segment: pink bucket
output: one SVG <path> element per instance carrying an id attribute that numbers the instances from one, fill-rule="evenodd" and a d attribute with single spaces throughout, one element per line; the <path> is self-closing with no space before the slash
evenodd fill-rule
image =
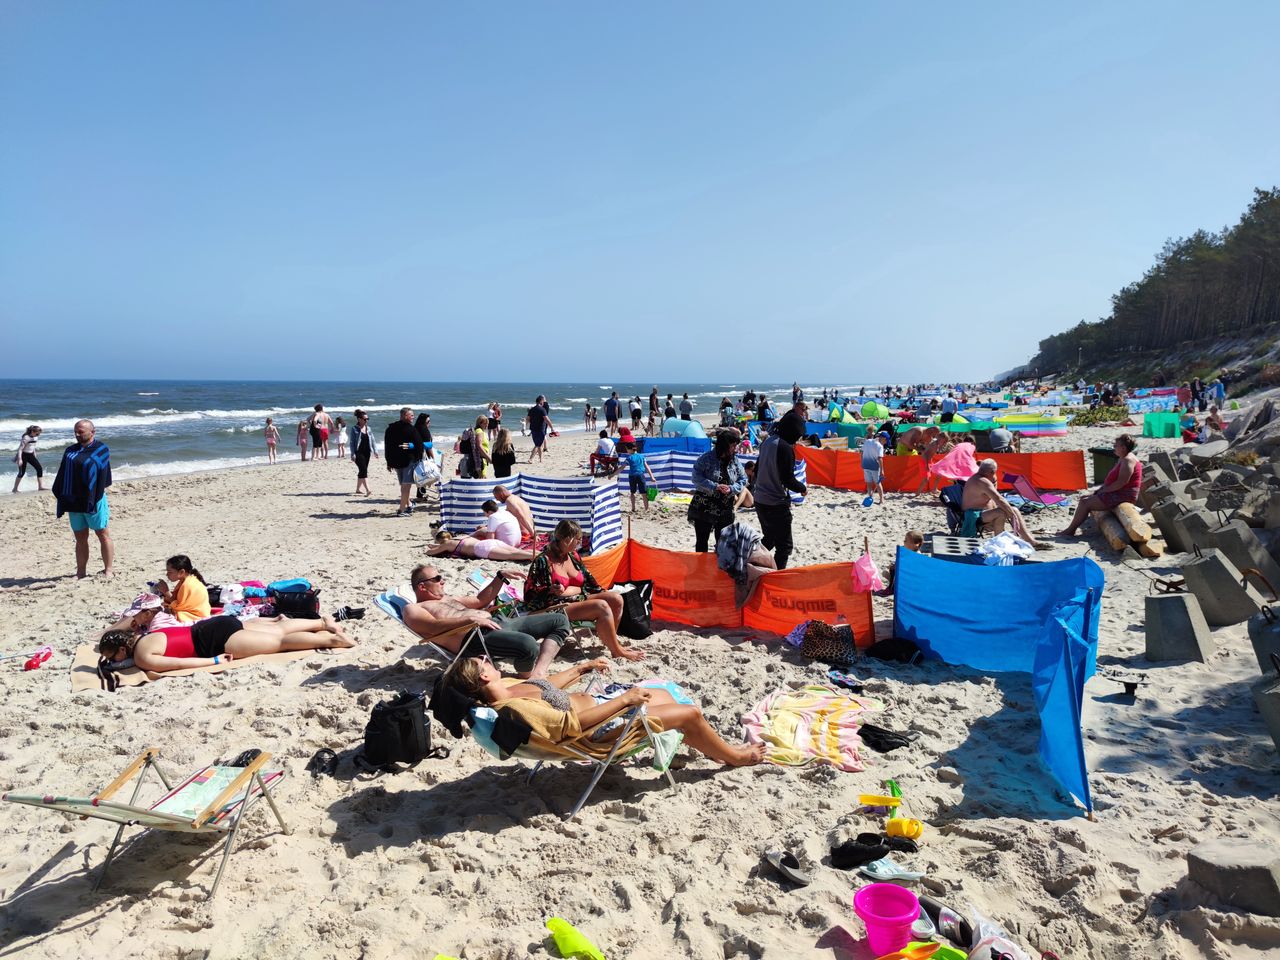
<path id="1" fill-rule="evenodd" d="M 877 957 L 902 949 L 911 939 L 911 927 L 920 914 L 920 904 L 915 894 L 903 887 L 890 883 L 874 883 L 863 887 L 855 893 L 853 901 L 854 910 L 865 926 L 867 933 L 867 942 L 872 954 Z"/>

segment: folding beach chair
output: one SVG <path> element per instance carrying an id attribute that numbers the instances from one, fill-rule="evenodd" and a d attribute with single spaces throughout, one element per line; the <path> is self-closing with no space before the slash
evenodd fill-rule
<path id="1" fill-rule="evenodd" d="M 438 660 L 446 667 L 450 667 L 477 637 L 486 655 L 488 655 L 487 647 L 484 647 L 483 630 L 474 626 L 464 626 L 437 636 L 434 641 L 440 641 L 457 637 L 462 638 L 457 653 L 453 652 L 436 642 L 421 637 L 406 624 L 403 618 L 404 609 L 411 602 L 396 590 L 387 590 L 375 596 L 373 602 L 378 609 L 394 620 L 414 637 L 415 644 L 426 648 L 429 655 Z"/>
<path id="2" fill-rule="evenodd" d="M 258 799 L 266 799 L 283 833 L 291 833 L 275 803 L 270 790 L 283 776 L 283 771 L 262 771 L 271 755 L 262 752 L 244 767 L 215 765 L 201 768 L 174 788 L 156 761 L 160 754 L 159 748 L 148 748 L 137 758 L 105 789 L 90 798 L 4 793 L 0 799 L 85 818 L 103 819 L 120 824 L 93 889 L 97 891 L 104 879 L 126 826 L 193 834 L 226 834 L 222 858 L 207 899 L 213 899 L 234 846 L 236 836 L 243 819 Z M 148 773 L 153 767 L 168 792 L 150 807 L 136 805 Z M 129 803 L 121 803 L 111 800 L 136 774 L 137 778 Z"/>
<path id="3" fill-rule="evenodd" d="M 573 740 L 554 743 L 532 735 L 530 741 L 505 757 L 490 735 L 499 716 L 493 707 L 481 706 L 472 708 L 471 737 L 487 752 L 499 759 L 513 758 L 535 762 L 525 781 L 530 783 L 545 763 L 561 763 L 568 762 L 590 764 L 594 769 L 591 779 L 569 812 L 562 817 L 566 821 L 572 820 L 581 809 L 608 768 L 650 746 L 663 761 L 654 764 L 663 773 L 672 789 L 677 786 L 668 767 L 684 735 L 672 731 L 655 733 L 650 726 L 644 706 L 639 704 L 624 715 L 625 725 L 611 745 L 590 740 L 594 727 Z M 668 738 L 665 744 L 658 738 Z"/>
<path id="4" fill-rule="evenodd" d="M 1004 474 L 1003 481 L 1012 485 L 1017 493 L 1029 502 L 1045 506 L 1053 506 L 1061 504 L 1067 501 L 1067 497 L 1054 494 L 1041 494 L 1025 476 L 1014 474 Z"/>

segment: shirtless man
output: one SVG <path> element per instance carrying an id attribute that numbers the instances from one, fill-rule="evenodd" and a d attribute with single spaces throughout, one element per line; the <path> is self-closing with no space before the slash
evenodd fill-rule
<path id="1" fill-rule="evenodd" d="M 979 471 L 965 482 L 962 499 L 962 510 L 981 510 L 980 527 L 989 529 L 996 533 L 1003 531 L 1007 520 L 1018 537 L 1037 549 L 1048 549 L 1048 545 L 1036 541 L 1024 524 L 1021 514 L 998 492 L 995 480 L 998 465 L 990 458 L 979 461 Z"/>
<path id="2" fill-rule="evenodd" d="M 309 430 L 312 441 L 312 460 L 314 461 L 318 452 L 321 459 L 327 459 L 329 450 L 329 437 L 334 428 L 333 420 L 324 409 L 322 404 L 316 404 L 309 421 Z"/>
<path id="3" fill-rule="evenodd" d="M 491 656 L 514 660 L 517 676 L 527 679 L 546 678 L 550 664 L 571 632 L 570 622 L 562 611 L 550 611 L 509 619 L 492 616 L 491 610 L 502 588 L 509 580 L 523 579 L 525 575 L 517 571 L 502 571 L 474 597 L 446 597 L 442 576 L 432 564 L 420 564 L 411 571 L 410 578 L 416 601 L 404 608 L 403 619 L 406 625 L 418 635 L 453 653 L 458 653 L 463 641 L 469 634 L 441 636 L 473 624 L 484 632 L 484 648 L 474 642 L 468 651 L 477 656 L 487 651 Z"/>
<path id="4" fill-rule="evenodd" d="M 493 488 L 494 499 L 505 507 L 508 512 L 517 520 L 521 532 L 522 542 L 534 542 L 536 534 L 536 527 L 532 512 L 526 501 L 519 496 L 511 493 L 505 486 L 499 485 Z"/>

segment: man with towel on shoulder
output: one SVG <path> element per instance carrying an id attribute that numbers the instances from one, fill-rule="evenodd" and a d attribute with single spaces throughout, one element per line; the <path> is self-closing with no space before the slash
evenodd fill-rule
<path id="1" fill-rule="evenodd" d="M 57 501 L 57 517 L 67 514 L 75 538 L 76 576 L 80 580 L 86 576 L 89 554 L 88 531 L 93 530 L 99 541 L 105 577 L 110 578 L 113 572 L 114 545 L 108 529 L 109 509 L 106 488 L 113 484 L 108 446 L 95 439 L 95 428 L 92 421 L 83 418 L 73 425 L 77 443 L 65 449 L 52 488 Z"/>

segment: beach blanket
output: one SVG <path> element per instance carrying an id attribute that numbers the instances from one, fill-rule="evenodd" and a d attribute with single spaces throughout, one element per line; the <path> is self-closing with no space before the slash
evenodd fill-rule
<path id="1" fill-rule="evenodd" d="M 319 652 L 311 649 L 283 652 L 236 659 L 216 665 L 163 672 L 146 671 L 135 666 L 113 671 L 99 670 L 100 657 L 93 644 L 83 644 L 77 647 L 72 661 L 71 678 L 72 691 L 95 690 L 114 691 L 122 687 L 139 686 L 161 678 L 186 676 L 199 672 L 220 672 L 258 663 L 289 661 Z"/>
<path id="2" fill-rule="evenodd" d="M 832 687 L 814 684 L 795 690 L 782 690 L 772 693 L 741 718 L 748 742 L 768 744 L 767 760 L 775 764 L 798 766 L 814 762 L 826 762 L 848 772 L 861 772 L 864 768 L 858 732 L 865 713 L 882 708 L 876 700 L 848 695 Z"/>
<path id="3" fill-rule="evenodd" d="M 978 472 L 978 466 L 974 455 L 975 445 L 967 443 L 960 443 L 949 453 L 931 462 L 928 469 L 931 474 L 955 480 L 965 481 Z"/>

